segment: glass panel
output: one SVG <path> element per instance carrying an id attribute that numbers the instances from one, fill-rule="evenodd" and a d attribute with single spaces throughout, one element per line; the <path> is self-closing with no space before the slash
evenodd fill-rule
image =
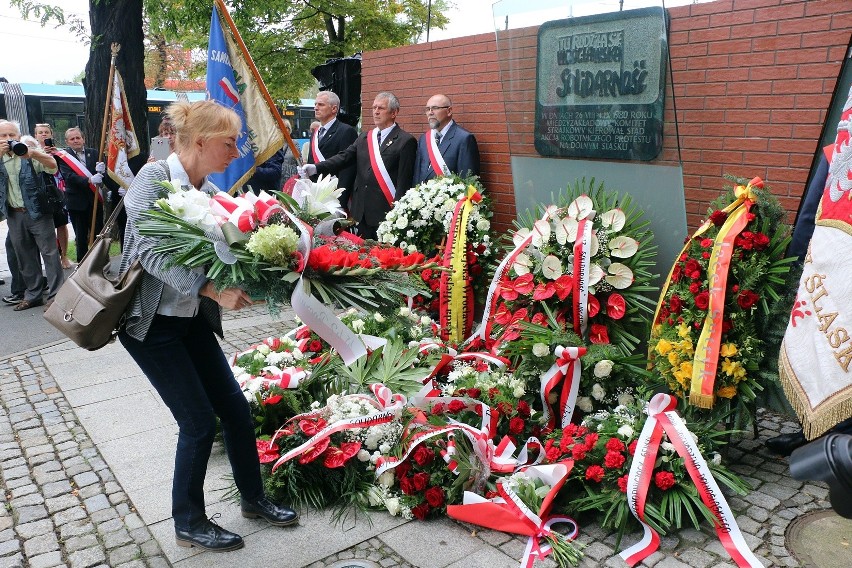
<path id="1" fill-rule="evenodd" d="M 672 121 L 674 116 L 666 94 L 671 92 L 668 69 L 668 22 L 662 6 L 649 1 L 623 2 L 624 11 L 618 11 L 618 3 L 546 1 L 532 3 L 519 0 L 504 0 L 493 5 L 497 49 L 508 130 L 516 208 L 519 214 L 540 204 L 548 204 L 553 196 L 580 178 L 594 178 L 610 189 L 629 194 L 646 213 L 659 248 L 656 271 L 664 277 L 681 248 L 687 230 L 682 169 L 671 150 L 667 161 L 661 158 L 663 148 L 677 149 L 677 140 L 663 140 L 664 120 Z"/>

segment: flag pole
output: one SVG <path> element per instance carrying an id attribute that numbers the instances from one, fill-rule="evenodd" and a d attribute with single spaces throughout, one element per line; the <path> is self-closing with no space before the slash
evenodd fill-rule
<path id="1" fill-rule="evenodd" d="M 287 144 L 300 165 L 304 165 L 300 152 L 284 124 L 283 120 L 268 91 L 254 63 L 252 58 L 237 29 L 235 24 L 229 14 L 223 0 L 215 0 L 215 4 L 219 9 L 220 16 L 226 21 L 239 48 L 240 48 L 265 100 L 277 122 Z"/>
<path id="2" fill-rule="evenodd" d="M 121 47 L 119 43 L 111 43 L 111 58 L 106 101 L 104 110 L 102 128 L 99 149 L 96 160 L 101 161 L 103 156 L 106 140 L 107 124 L 109 120 L 112 103 L 113 82 L 117 55 Z M 100 184 L 98 184 L 98 189 L 95 194 L 94 199 L 94 204 L 88 239 L 89 246 L 93 245 L 95 234 L 97 214 L 99 206 Z"/>

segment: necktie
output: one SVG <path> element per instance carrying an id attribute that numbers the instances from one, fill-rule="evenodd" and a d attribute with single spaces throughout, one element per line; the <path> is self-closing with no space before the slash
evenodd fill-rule
<path id="1" fill-rule="evenodd" d="M 322 138 L 325 132 L 325 127 L 320 127 L 318 131 L 318 140 Z"/>
<path id="2" fill-rule="evenodd" d="M 377 142 L 380 146 L 381 144 L 381 137 L 382 139 L 381 131 L 378 131 L 377 134 Z"/>
<path id="3" fill-rule="evenodd" d="M 442 135 L 440 132 L 436 132 L 435 136 L 436 142 L 436 144 L 440 144 L 441 138 L 442 140 Z"/>

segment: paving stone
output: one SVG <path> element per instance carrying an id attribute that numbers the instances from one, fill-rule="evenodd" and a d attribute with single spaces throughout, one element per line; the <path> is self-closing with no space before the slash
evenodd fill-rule
<path id="1" fill-rule="evenodd" d="M 29 558 L 39 555 L 59 550 L 59 544 L 55 534 L 51 533 L 50 534 L 46 534 L 29 539 L 24 542 L 24 552 L 26 557 Z"/>
<path id="2" fill-rule="evenodd" d="M 754 504 L 769 510 L 772 510 L 776 508 L 780 505 L 780 500 L 777 498 L 767 494 L 761 491 L 762 492 L 754 492 L 744 496 L 744 499 L 750 503 Z"/>
<path id="3" fill-rule="evenodd" d="M 73 521 L 60 525 L 60 538 L 63 540 L 67 540 L 75 536 L 78 536 L 95 532 L 95 526 L 87 519 L 82 519 Z"/>
<path id="4" fill-rule="evenodd" d="M 100 547 L 94 547 L 72 553 L 68 556 L 69 562 L 71 568 L 88 568 L 100 562 L 104 562 L 106 559 L 104 552 Z"/>
<path id="5" fill-rule="evenodd" d="M 11 556 L 7 556 L 0 559 L 0 568 L 22 568 L 24 565 L 24 558 L 22 554 L 18 553 Z"/>
<path id="6" fill-rule="evenodd" d="M 122 529 L 117 531 L 111 532 L 103 536 L 103 541 L 107 549 L 112 549 L 132 542 L 134 541 L 126 529 Z"/>
<path id="7" fill-rule="evenodd" d="M 87 517 L 85 509 L 81 506 L 76 506 L 59 512 L 52 516 L 54 521 L 60 527 L 69 522 L 79 520 Z"/>
<path id="8" fill-rule="evenodd" d="M 70 493 L 72 489 L 71 484 L 66 480 L 48 483 L 42 486 L 42 494 L 47 498 L 55 497 L 62 494 Z"/>
<path id="9" fill-rule="evenodd" d="M 65 541 L 65 550 L 69 553 L 87 549 L 94 546 L 98 546 L 99 542 L 95 534 L 84 534 L 86 535 L 76 536 Z"/>
<path id="10" fill-rule="evenodd" d="M 706 568 L 719 559 L 718 557 L 701 549 L 695 548 L 690 548 L 679 552 L 678 553 L 678 558 L 693 568 Z"/>
<path id="11" fill-rule="evenodd" d="M 40 505 L 44 503 L 44 498 L 40 494 L 36 493 L 30 493 L 32 494 L 25 495 L 21 497 L 12 499 L 10 504 L 16 509 L 23 507 L 35 505 Z"/>
<path id="12" fill-rule="evenodd" d="M 35 505 L 18 508 L 15 512 L 19 523 L 23 524 L 47 518 L 48 514 L 46 508 L 42 505 Z"/>
<path id="13" fill-rule="evenodd" d="M 47 500 L 45 504 L 51 514 L 64 510 L 79 504 L 79 499 L 75 496 L 71 494 L 64 494 Z"/>
<path id="14" fill-rule="evenodd" d="M 78 494 L 80 498 L 84 500 L 97 495 L 103 495 L 104 493 L 102 486 L 99 484 L 93 484 L 78 490 Z"/>
<path id="15" fill-rule="evenodd" d="M 89 471 L 80 474 L 73 477 L 74 484 L 79 488 L 85 487 L 100 482 L 100 478 L 93 471 Z"/>
<path id="16" fill-rule="evenodd" d="M 29 566 L 31 568 L 53 568 L 62 565 L 62 558 L 60 550 L 51 552 L 28 558 Z"/>

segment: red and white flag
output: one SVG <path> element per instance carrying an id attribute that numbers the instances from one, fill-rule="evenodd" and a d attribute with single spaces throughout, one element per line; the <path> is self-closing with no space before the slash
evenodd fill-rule
<path id="1" fill-rule="evenodd" d="M 139 144 L 133 126 L 123 88 L 123 83 L 118 70 L 115 69 L 112 90 L 110 120 L 107 149 L 107 170 L 109 177 L 124 188 L 128 188 L 135 176 L 128 165 L 128 160 L 139 154 Z"/>

